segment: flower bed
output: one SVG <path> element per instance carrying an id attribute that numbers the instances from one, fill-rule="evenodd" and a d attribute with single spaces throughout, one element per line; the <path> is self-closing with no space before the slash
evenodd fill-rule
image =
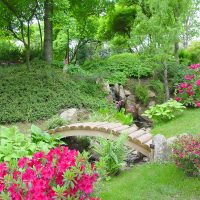
<path id="1" fill-rule="evenodd" d="M 191 176 L 200 176 L 200 135 L 196 136 L 188 135 L 182 135 L 184 136 L 180 136 L 175 142 L 173 146 L 173 155 L 175 162 L 178 167 L 183 169 L 185 172 L 187 174 Z"/>
<path id="2" fill-rule="evenodd" d="M 189 66 L 191 73 L 184 76 L 184 79 L 185 81 L 181 83 L 180 84 L 176 89 L 176 96 L 175 100 L 179 101 L 185 105 L 187 106 L 196 107 L 200 107 L 200 64 L 196 64 Z"/>
<path id="3" fill-rule="evenodd" d="M 78 152 L 74 150 L 69 150 L 68 147 L 59 147 L 50 150 L 46 155 L 44 152 L 37 152 L 30 158 L 24 157 L 18 160 L 17 164 L 11 163 L 0 163 L 0 199 L 30 200 L 32 199 L 43 200 L 60 199 L 95 200 L 97 198 L 92 198 L 91 195 L 93 193 L 94 185 L 97 180 L 98 175 L 96 171 L 94 166 L 90 164 L 87 160 L 87 156 Z"/>

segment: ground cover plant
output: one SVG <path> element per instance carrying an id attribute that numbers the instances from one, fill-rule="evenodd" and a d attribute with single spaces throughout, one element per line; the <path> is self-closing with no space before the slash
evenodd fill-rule
<path id="1" fill-rule="evenodd" d="M 0 68 L 0 105 L 1 109 L 0 116 L 0 124 L 23 121 L 33 121 L 50 117 L 58 113 L 62 108 L 71 107 L 84 107 L 90 109 L 98 109 L 100 106 L 107 105 L 105 98 L 105 94 L 101 91 L 100 86 L 96 85 L 94 79 L 79 77 L 74 77 L 68 74 L 64 75 L 61 69 L 55 69 L 36 62 L 28 72 L 25 66 L 17 66 L 5 68 Z"/>
<path id="2" fill-rule="evenodd" d="M 93 191 L 94 187 L 94 183 L 97 181 L 98 175 L 95 167 L 88 162 L 88 158 L 86 154 L 81 154 L 74 150 L 69 150 L 68 147 L 59 147 L 50 150 L 46 155 L 43 151 L 34 153 L 32 158 L 23 157 L 18 160 L 17 165 L 10 163 L 1 163 L 0 166 L 0 195 L 1 199 L 44 199 L 48 200 L 59 199 L 64 199 L 97 200 L 97 198 L 92 198 L 91 195 Z"/>
<path id="3" fill-rule="evenodd" d="M 98 74 L 100 74 L 111 84 L 119 83 L 124 85 L 130 77 L 138 78 L 147 77 L 151 76 L 151 71 L 152 71 L 151 67 L 144 64 L 144 63 L 140 62 L 140 58 L 139 55 L 135 54 L 127 53 L 122 54 L 114 55 L 104 60 L 99 59 L 95 60 L 88 61 L 83 65 L 83 69 Z"/>
<path id="4" fill-rule="evenodd" d="M 169 200 L 173 199 L 180 200 L 198 200 L 200 195 L 200 188 L 199 179 L 195 178 L 190 178 L 185 175 L 184 172 L 179 169 L 177 169 L 175 165 L 171 164 L 159 164 L 153 163 L 155 164 L 147 164 L 135 166 L 134 168 L 124 172 L 109 181 L 104 183 L 103 191 L 100 196 L 102 200 L 114 199 L 117 200 L 145 200 L 149 199 L 160 200 Z"/>

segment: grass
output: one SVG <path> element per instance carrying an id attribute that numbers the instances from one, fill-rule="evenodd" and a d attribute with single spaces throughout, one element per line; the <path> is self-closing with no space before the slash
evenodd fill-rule
<path id="1" fill-rule="evenodd" d="M 186 133 L 196 134 L 200 133 L 200 109 L 186 109 L 183 113 L 182 115 L 178 116 L 174 119 L 170 121 L 158 124 L 152 129 L 152 134 L 161 134 L 166 136 L 167 137 L 172 137 L 172 136 L 181 134 Z"/>
<path id="2" fill-rule="evenodd" d="M 193 178 L 186 177 L 182 171 L 178 169 L 172 164 L 145 164 L 143 165 L 139 165 L 128 171 L 124 171 L 124 172 L 110 181 L 105 183 L 103 187 L 103 191 L 100 196 L 104 200 L 200 200 L 200 180 Z"/>

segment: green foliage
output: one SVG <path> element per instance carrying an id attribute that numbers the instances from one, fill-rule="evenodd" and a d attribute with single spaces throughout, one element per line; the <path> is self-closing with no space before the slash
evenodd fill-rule
<path id="1" fill-rule="evenodd" d="M 159 122 L 173 119 L 178 114 L 184 111 L 182 110 L 186 108 L 180 103 L 172 99 L 171 98 L 168 102 L 158 105 L 156 105 L 149 108 L 151 109 L 144 111 L 146 112 L 142 115 L 147 117 L 155 122 Z"/>
<path id="2" fill-rule="evenodd" d="M 116 83 L 125 84 L 128 78 L 132 77 L 136 78 L 147 77 L 151 76 L 152 71 L 150 67 L 142 64 L 140 60 L 140 56 L 138 54 L 124 53 L 112 56 L 105 60 L 96 60 L 96 59 L 89 62 L 90 63 L 86 62 L 83 67 L 84 69 L 94 73 L 101 74 L 107 80 L 112 84 Z"/>
<path id="3" fill-rule="evenodd" d="M 66 121 L 62 119 L 59 115 L 56 115 L 54 116 L 47 121 L 47 125 L 48 129 L 54 129 L 55 128 L 63 125 L 66 124 Z"/>
<path id="4" fill-rule="evenodd" d="M 18 47 L 13 43 L 7 40 L 0 40 L 0 62 L 18 62 L 20 61 L 22 57 L 22 53 Z"/>
<path id="5" fill-rule="evenodd" d="M 31 70 L 29 72 L 24 66 L 5 69 L 0 69 L 0 105 L 1 109 L 0 116 L 0 123 L 7 123 L 23 121 L 34 121 L 40 119 L 49 118 L 58 113 L 60 109 L 67 107 L 82 107 L 95 110 L 103 106 L 107 105 L 104 93 L 101 91 L 100 86 L 96 85 L 95 80 L 85 77 L 76 77 L 63 74 L 62 70 L 51 68 L 42 64 L 34 63 L 35 67 L 32 66 Z"/>
<path id="6" fill-rule="evenodd" d="M 92 113 L 89 120 L 92 121 L 102 121 L 115 122 L 119 122 L 125 125 L 131 125 L 133 122 L 133 117 L 131 113 L 126 114 L 125 111 L 125 110 L 123 107 L 119 112 L 115 109 L 117 108 L 102 108 L 97 111 Z"/>
<path id="7" fill-rule="evenodd" d="M 156 102 L 159 103 L 163 103 L 164 99 L 164 96 L 165 92 L 163 83 L 161 81 L 152 79 L 151 81 L 150 79 L 149 85 L 149 89 L 155 92 L 156 94 Z"/>
<path id="8" fill-rule="evenodd" d="M 60 142 L 60 136 L 50 136 L 49 134 L 42 131 L 37 127 L 33 125 L 31 128 L 31 137 L 29 137 L 20 132 L 16 127 L 8 128 L 4 127 L 0 127 L 0 160 L 1 162 L 15 160 L 24 156 L 30 156 L 37 151 L 43 151 L 47 152 L 50 148 L 54 148 L 55 147 L 59 144 L 63 144 Z"/>
<path id="9" fill-rule="evenodd" d="M 143 103 L 145 105 L 147 105 L 149 102 L 149 91 L 148 86 L 140 84 L 137 84 L 134 89 L 134 93 L 136 97 L 137 97 L 139 101 Z"/>
<path id="10" fill-rule="evenodd" d="M 124 142 L 126 141 L 127 137 L 126 135 L 121 134 L 116 141 L 109 140 L 101 138 L 100 138 L 96 141 L 98 142 L 94 144 L 94 150 L 100 155 L 102 160 L 104 160 L 105 164 L 105 169 L 109 175 L 114 175 L 118 174 L 122 166 L 125 155 L 125 149 Z"/>

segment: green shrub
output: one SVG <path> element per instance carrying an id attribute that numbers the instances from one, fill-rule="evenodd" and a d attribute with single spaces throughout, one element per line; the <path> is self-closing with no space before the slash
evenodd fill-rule
<path id="1" fill-rule="evenodd" d="M 182 110 L 186 108 L 180 103 L 172 99 L 167 102 L 162 104 L 153 106 L 151 107 L 148 110 L 147 109 L 143 115 L 144 116 L 148 117 L 148 118 L 153 120 L 155 122 L 159 122 L 173 119 L 178 114 L 184 111 Z"/>
<path id="2" fill-rule="evenodd" d="M 179 168 L 183 169 L 186 174 L 190 176 L 195 176 L 200 177 L 200 135 L 195 136 L 189 135 L 183 135 L 176 139 L 172 147 L 173 152 L 173 156 L 175 163 Z"/>
<path id="3" fill-rule="evenodd" d="M 145 105 L 147 105 L 149 102 L 149 90 L 148 86 L 139 84 L 136 84 L 135 88 L 134 89 L 134 93 L 136 97 L 137 97 L 139 101 L 143 103 Z"/>
<path id="4" fill-rule="evenodd" d="M 59 115 L 56 115 L 54 116 L 47 121 L 47 128 L 49 129 L 53 129 L 57 127 L 62 126 L 67 123 L 66 121 L 62 119 Z"/>
<path id="5" fill-rule="evenodd" d="M 16 67 L 5 69 L 0 69 L 0 109 L 1 107 L 0 116 L 0 124 L 23 121 L 33 121 L 41 119 L 49 118 L 58 113 L 60 109 L 68 107 L 76 107 L 81 108 L 83 107 L 89 109 L 98 110 L 102 106 L 107 105 L 105 95 L 101 90 L 100 86 L 95 83 L 96 80 L 85 77 L 75 77 L 67 74 L 63 74 L 62 70 L 49 67 L 42 64 L 40 66 L 37 62 L 35 67 L 31 67 L 30 71 L 27 71 L 26 66 Z"/>
<path id="6" fill-rule="evenodd" d="M 43 151 L 47 152 L 50 148 L 54 148 L 55 147 L 59 144 L 63 144 L 60 142 L 60 136 L 52 136 L 42 131 L 37 127 L 32 125 L 31 130 L 31 137 L 26 136 L 26 135 L 21 133 L 16 127 L 8 128 L 4 127 L 0 127 L 0 162 L 15 160 L 24 156 L 30 156 L 37 151 Z"/>
<path id="7" fill-rule="evenodd" d="M 118 174 L 124 161 L 125 153 L 126 152 L 124 144 L 127 138 L 127 135 L 125 135 L 121 134 L 116 141 L 109 140 L 101 138 L 98 138 L 96 143 L 93 144 L 94 149 L 101 157 L 101 158 L 105 163 L 105 169 L 109 175 L 114 175 Z"/>
<path id="8" fill-rule="evenodd" d="M 107 81 L 112 84 L 116 83 L 125 84 L 128 78 L 132 77 L 137 78 L 147 77 L 151 76 L 152 71 L 151 67 L 150 67 L 145 64 L 143 64 L 143 62 L 138 54 L 125 53 L 112 56 L 107 59 L 103 60 L 101 59 L 97 59 L 85 62 L 83 66 L 84 69 L 89 71 L 93 73 L 102 74 Z"/>
<path id="9" fill-rule="evenodd" d="M 19 62 L 22 58 L 23 57 L 22 54 L 21 50 L 13 43 L 9 41 L 5 40 L 0 40 L 0 61 L 9 62 Z"/>
<path id="10" fill-rule="evenodd" d="M 165 94 L 165 91 L 164 86 L 162 82 L 158 80 L 151 80 L 149 83 L 149 89 L 155 92 L 156 94 L 156 102 L 159 103 L 163 103 Z"/>
<path id="11" fill-rule="evenodd" d="M 119 111 L 119 112 L 115 109 L 117 108 L 102 108 L 97 111 L 92 113 L 89 120 L 92 121 L 102 121 L 115 122 L 119 122 L 125 125 L 131 125 L 133 122 L 133 117 L 131 113 L 126 114 L 124 108 Z"/>

